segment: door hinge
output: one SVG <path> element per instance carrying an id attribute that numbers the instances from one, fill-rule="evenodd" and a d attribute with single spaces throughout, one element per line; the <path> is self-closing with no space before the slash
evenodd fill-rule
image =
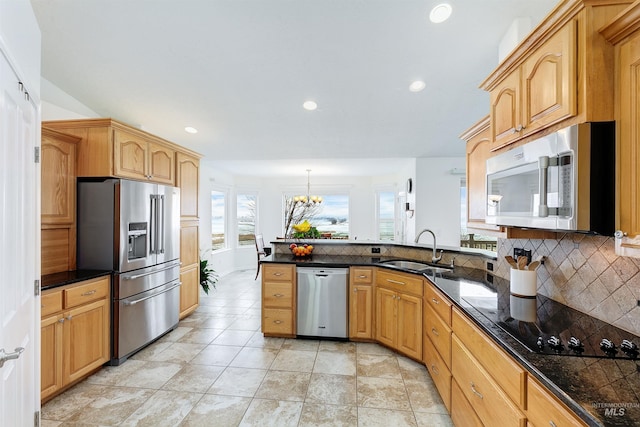
<path id="1" fill-rule="evenodd" d="M 36 411 L 34 414 L 34 427 L 40 427 L 40 411 Z"/>
<path id="2" fill-rule="evenodd" d="M 34 159 L 35 163 L 40 163 L 40 148 L 41 147 L 37 146 L 35 147 L 34 148 Z"/>
<path id="3" fill-rule="evenodd" d="M 40 280 L 34 280 L 34 295 L 39 297 L 41 288 L 40 284 Z"/>

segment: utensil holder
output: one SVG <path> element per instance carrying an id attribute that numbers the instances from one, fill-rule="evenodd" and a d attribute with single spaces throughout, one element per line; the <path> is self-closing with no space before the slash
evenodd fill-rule
<path id="1" fill-rule="evenodd" d="M 511 268 L 510 277 L 510 293 L 517 296 L 535 296 L 537 293 L 537 276 L 535 270 L 520 270 Z"/>

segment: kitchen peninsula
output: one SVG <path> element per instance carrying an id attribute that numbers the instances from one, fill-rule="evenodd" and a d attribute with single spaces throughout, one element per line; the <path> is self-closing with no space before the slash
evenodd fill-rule
<path id="1" fill-rule="evenodd" d="M 509 282 L 488 271 L 496 260 L 489 255 L 445 250 L 441 264 L 445 267 L 454 259 L 453 268 L 403 268 L 388 264 L 389 260 L 400 259 L 424 262 L 431 259 L 431 248 L 424 245 L 355 241 L 313 241 L 313 254 L 306 258 L 296 258 L 290 253 L 288 239 L 272 242 L 274 253 L 263 260 L 263 334 L 271 336 L 296 336 L 296 269 L 300 267 L 333 268 L 346 267 L 350 269 L 348 298 L 349 340 L 378 342 L 426 365 L 455 425 L 524 425 L 527 421 L 533 425 L 555 425 L 626 426 L 640 421 L 640 401 L 634 391 L 639 389 L 637 350 L 625 351 L 620 344 L 624 339 L 636 345 L 640 338 L 539 294 L 533 299 L 514 298 L 509 291 Z M 600 349 L 605 338 L 615 344 L 615 352 L 607 353 Z M 268 313 L 287 314 L 279 318 L 269 318 Z M 417 299 L 421 305 L 409 304 Z M 278 326 L 271 329 L 270 321 Z"/>

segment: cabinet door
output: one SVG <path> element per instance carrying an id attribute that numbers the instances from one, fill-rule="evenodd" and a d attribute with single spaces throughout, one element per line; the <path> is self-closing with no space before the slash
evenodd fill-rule
<path id="1" fill-rule="evenodd" d="M 181 283 L 180 290 L 180 319 L 184 318 L 195 310 L 199 304 L 199 268 L 197 265 L 185 269 L 181 269 L 180 274 L 180 279 Z"/>
<path id="2" fill-rule="evenodd" d="M 384 344 L 395 348 L 397 331 L 396 317 L 397 303 L 396 304 L 397 297 L 396 293 L 387 289 L 378 287 L 376 290 L 376 340 Z"/>
<path id="3" fill-rule="evenodd" d="M 407 355 L 416 359 L 422 360 L 422 325 L 423 321 L 422 310 L 422 298 L 418 298 L 410 295 L 400 294 L 397 300 L 398 305 L 397 314 L 397 323 L 398 327 L 397 338 L 397 349 Z"/>
<path id="4" fill-rule="evenodd" d="M 575 22 L 571 22 L 566 25 L 532 54 L 523 64 L 523 98 L 524 102 L 522 124 L 524 128 L 523 134 L 527 134 L 569 117 L 574 116 L 577 112 L 577 80 L 576 67 L 577 59 L 575 54 L 577 47 Z"/>
<path id="5" fill-rule="evenodd" d="M 109 360 L 109 299 L 106 298 L 65 312 L 63 340 L 64 356 L 64 366 L 63 375 L 66 383 L 73 382 L 96 369 Z"/>
<path id="6" fill-rule="evenodd" d="M 466 146 L 467 188 L 467 218 L 468 226 L 471 227 L 477 224 L 482 227 L 489 227 L 485 223 L 487 203 L 486 174 L 486 161 L 489 157 L 491 152 L 491 144 L 489 136 L 489 129 L 487 129 L 472 140 L 468 141 Z"/>
<path id="7" fill-rule="evenodd" d="M 177 155 L 177 180 L 176 185 L 181 188 L 180 209 L 180 214 L 183 219 L 189 218 L 192 219 L 198 218 L 198 199 L 199 177 L 199 161 L 198 159 L 179 152 Z"/>
<path id="8" fill-rule="evenodd" d="M 640 34 L 620 46 L 620 60 L 619 103 L 619 153 L 618 157 L 619 165 L 619 213 L 620 229 L 631 237 L 636 237 L 640 235 L 640 148 L 640 95 Z"/>
<path id="9" fill-rule="evenodd" d="M 42 134 L 41 159 L 41 214 L 42 224 L 73 224 L 75 219 L 75 200 L 76 174 L 75 170 L 76 160 L 76 142 L 69 142 L 55 138 L 53 133 L 43 129 Z"/>
<path id="10" fill-rule="evenodd" d="M 521 120 L 521 101 L 520 68 L 508 76 L 490 92 L 490 125 L 491 131 L 492 149 L 496 149 L 512 142 L 520 137 L 519 133 L 522 127 Z"/>
<path id="11" fill-rule="evenodd" d="M 372 295 L 373 293 L 372 286 L 364 285 L 354 285 L 352 284 L 350 288 L 350 301 L 349 320 L 350 338 L 363 339 L 373 339 L 372 328 L 372 320 L 373 300 Z"/>
<path id="12" fill-rule="evenodd" d="M 155 182 L 166 184 L 171 186 L 175 185 L 175 151 L 167 147 L 150 142 L 148 146 L 149 162 L 149 179 Z"/>
<path id="13" fill-rule="evenodd" d="M 64 317 L 60 314 L 56 314 L 42 319 L 41 324 L 41 400 L 44 400 L 60 389 L 63 385 L 62 359 L 63 355 L 63 340 L 62 338 Z"/>
<path id="14" fill-rule="evenodd" d="M 121 177 L 147 180 L 149 175 L 147 167 L 147 160 L 148 142 L 142 138 L 118 129 L 113 130 L 114 148 L 114 175 Z"/>

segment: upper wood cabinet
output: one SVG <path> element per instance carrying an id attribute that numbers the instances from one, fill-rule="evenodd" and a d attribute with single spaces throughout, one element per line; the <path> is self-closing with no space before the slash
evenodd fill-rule
<path id="1" fill-rule="evenodd" d="M 199 159 L 198 154 L 151 134 L 112 119 L 92 119 L 43 122 L 43 126 L 63 132 L 81 138 L 82 142 L 78 146 L 77 176 L 82 177 L 104 177 L 109 176 L 127 178 L 154 182 L 171 185 L 176 185 L 176 153 L 181 153 Z"/>
<path id="2" fill-rule="evenodd" d="M 177 166 L 177 180 L 176 185 L 181 188 L 180 205 L 180 214 L 182 219 L 197 219 L 199 215 L 198 201 L 199 181 L 199 158 L 181 153 L 177 153 L 176 168 Z"/>
<path id="3" fill-rule="evenodd" d="M 491 149 L 496 150 L 556 125 L 560 127 L 588 121 L 609 121 L 614 119 L 613 96 L 614 80 L 612 75 L 613 61 L 613 49 L 597 31 L 631 1 L 606 1 L 564 0 L 511 52 L 482 84 L 481 88 L 490 92 L 490 129 Z"/>
<path id="4" fill-rule="evenodd" d="M 75 220 L 76 164 L 76 146 L 80 139 L 73 136 L 42 127 L 41 156 L 41 224 L 73 224 Z"/>
<path id="5" fill-rule="evenodd" d="M 617 77 L 616 99 L 618 195 L 617 228 L 626 233 L 625 237 L 616 239 L 616 252 L 620 255 L 640 257 L 640 149 L 640 108 L 640 80 L 640 0 L 636 2 L 602 29 L 602 33 L 615 47 L 617 61 L 615 73 Z"/>
<path id="6" fill-rule="evenodd" d="M 142 136 L 129 132 L 118 129 L 114 129 L 113 133 L 114 149 L 114 175 L 129 178 L 143 180 L 150 180 L 156 182 L 174 185 L 175 181 L 174 175 L 175 171 L 174 163 L 175 159 L 175 151 L 167 147 L 150 141 Z"/>
<path id="7" fill-rule="evenodd" d="M 492 145 L 490 135 L 489 116 L 487 116 L 473 126 L 462 134 L 461 138 L 467 141 L 466 146 L 466 169 L 467 191 L 467 227 L 487 231 L 501 231 L 501 227 L 485 223 L 487 205 L 486 184 L 486 160 L 490 157 Z"/>

